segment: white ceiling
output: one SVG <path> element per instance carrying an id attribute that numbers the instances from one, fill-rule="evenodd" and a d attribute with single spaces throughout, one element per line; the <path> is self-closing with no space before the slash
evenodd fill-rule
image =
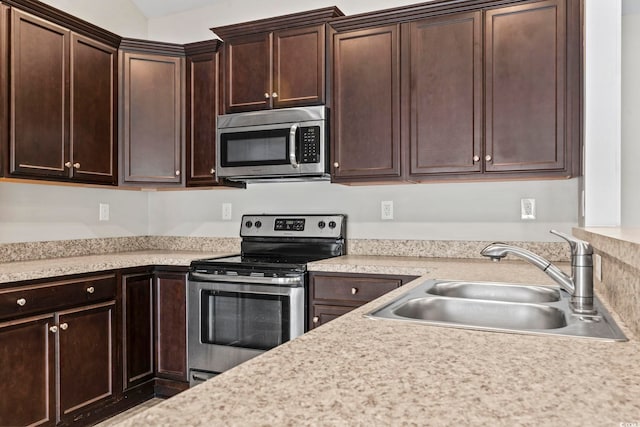
<path id="1" fill-rule="evenodd" d="M 131 0 L 147 18 L 151 18 L 168 15 L 213 4 L 215 0 Z"/>

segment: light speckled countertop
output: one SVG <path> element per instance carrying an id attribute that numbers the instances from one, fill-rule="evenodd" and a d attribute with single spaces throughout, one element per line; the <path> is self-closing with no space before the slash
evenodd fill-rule
<path id="1" fill-rule="evenodd" d="M 177 266 L 189 266 L 192 260 L 209 257 L 229 255 L 229 253 L 221 253 L 186 251 L 174 251 L 159 250 L 155 251 L 143 251 L 121 252 L 109 254 L 80 256 L 40 260 L 14 262 L 0 263 L 0 284 L 5 283 L 84 273 L 96 272 L 109 270 L 142 266 L 158 265 Z"/>
<path id="2" fill-rule="evenodd" d="M 310 264 L 310 270 L 378 273 L 421 274 L 421 278 L 325 325 L 174 397 L 123 422 L 121 426 L 211 426 L 215 425 L 238 426 L 330 425 L 336 426 L 447 425 L 613 426 L 640 422 L 640 342 L 621 324 L 630 342 L 615 343 L 576 338 L 533 336 L 465 330 L 366 318 L 363 314 L 389 301 L 428 278 L 507 281 L 527 283 L 551 284 L 550 280 L 535 267 L 519 262 L 492 263 L 480 260 L 454 260 L 382 257 L 348 256 Z"/>

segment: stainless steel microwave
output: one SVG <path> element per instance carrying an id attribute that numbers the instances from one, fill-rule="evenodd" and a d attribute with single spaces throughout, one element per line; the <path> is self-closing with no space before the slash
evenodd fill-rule
<path id="1" fill-rule="evenodd" d="M 328 137 L 328 112 L 325 106 L 313 106 L 221 115 L 217 119 L 216 171 L 218 177 L 234 181 L 255 182 L 281 180 L 329 180 Z"/>

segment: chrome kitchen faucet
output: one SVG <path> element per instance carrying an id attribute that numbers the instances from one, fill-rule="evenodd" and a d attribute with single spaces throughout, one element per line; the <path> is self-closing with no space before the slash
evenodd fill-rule
<path id="1" fill-rule="evenodd" d="M 568 242 L 571 248 L 571 278 L 562 270 L 546 259 L 530 251 L 519 247 L 497 242 L 488 245 L 481 251 L 481 255 L 489 257 L 494 261 L 498 261 L 510 254 L 529 262 L 539 268 L 555 281 L 567 292 L 571 295 L 570 304 L 572 311 L 578 314 L 596 314 L 594 307 L 593 274 L 593 250 L 591 245 L 587 242 L 554 230 L 549 230 L 553 234 L 559 236 Z"/>

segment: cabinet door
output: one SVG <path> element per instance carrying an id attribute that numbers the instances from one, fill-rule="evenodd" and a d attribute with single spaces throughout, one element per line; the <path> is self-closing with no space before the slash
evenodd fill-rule
<path id="1" fill-rule="evenodd" d="M 70 173 L 65 164 L 69 159 L 69 138 L 67 125 L 69 113 L 68 103 L 69 95 L 69 42 L 70 32 L 66 29 L 31 15 L 12 9 L 10 57 L 10 109 L 11 113 L 10 126 L 10 174 L 43 177 L 68 177 Z"/>
<path id="2" fill-rule="evenodd" d="M 485 28 L 485 64 L 486 86 L 485 110 L 486 144 L 486 172 L 552 170 L 562 170 L 565 166 L 565 121 L 566 21 L 564 0 L 548 0 L 486 11 Z"/>
<path id="3" fill-rule="evenodd" d="M 399 178 L 401 173 L 400 167 L 399 74 L 399 34 L 398 26 L 392 25 L 379 28 L 335 34 L 334 39 L 334 62 L 332 132 L 332 180 L 337 181 L 349 181 L 354 178 L 366 178 L 378 180 L 391 180 Z"/>
<path id="4" fill-rule="evenodd" d="M 154 337 L 153 292 L 153 274 L 142 274 L 140 275 L 129 275 L 123 276 L 122 284 L 123 310 L 123 338 L 124 386 L 125 390 L 153 378 L 154 372 Z"/>
<path id="5" fill-rule="evenodd" d="M 277 108 L 324 104 L 325 80 L 325 25 L 319 25 L 309 28 L 295 29 L 275 32 L 273 36 L 273 106 Z"/>
<path id="6" fill-rule="evenodd" d="M 53 314 L 8 322 L 0 323 L 0 380 L 3 392 L 0 401 L 0 425 L 56 425 L 55 372 L 54 362 L 55 336 L 50 329 L 54 324 Z"/>
<path id="7" fill-rule="evenodd" d="M 271 108 L 271 59 L 272 33 L 265 33 L 235 38 L 226 42 L 225 47 L 225 75 L 224 79 L 225 93 L 225 112 L 229 113 L 267 109 Z"/>
<path id="8" fill-rule="evenodd" d="M 125 183 L 181 183 L 181 158 L 183 134 L 182 125 L 183 98 L 182 91 L 183 58 L 157 55 L 123 52 L 123 110 L 122 131 L 123 141 L 122 145 L 123 155 L 123 179 Z"/>
<path id="9" fill-rule="evenodd" d="M 158 273 L 156 277 L 156 305 L 157 373 L 159 377 L 183 381 L 187 381 L 187 352 L 186 339 L 187 335 L 186 312 L 186 278 L 185 274 Z"/>
<path id="10" fill-rule="evenodd" d="M 60 381 L 60 414 L 62 421 L 66 418 L 71 421 L 73 413 L 80 411 L 89 405 L 108 398 L 114 396 L 113 380 L 114 376 L 115 347 L 114 343 L 115 335 L 115 319 L 114 314 L 115 302 L 101 304 L 60 312 L 58 317 Z"/>
<path id="11" fill-rule="evenodd" d="M 117 179 L 116 166 L 116 140 L 115 117 L 116 71 L 117 57 L 115 49 L 74 33 L 71 37 L 71 142 L 73 177 L 81 181 L 115 184 Z"/>
<path id="12" fill-rule="evenodd" d="M 187 134 L 187 186 L 216 185 L 215 168 L 216 119 L 218 112 L 217 94 L 219 70 L 219 53 L 206 53 L 187 57 L 187 115 L 188 119 Z"/>
<path id="13" fill-rule="evenodd" d="M 424 174 L 481 172 L 482 108 L 481 12 L 473 12 L 426 19 L 408 24 L 402 30 L 409 28 L 409 36 L 406 40 L 410 45 L 409 50 L 410 93 L 403 97 L 410 102 L 410 138 L 409 173 L 413 178 Z"/>

